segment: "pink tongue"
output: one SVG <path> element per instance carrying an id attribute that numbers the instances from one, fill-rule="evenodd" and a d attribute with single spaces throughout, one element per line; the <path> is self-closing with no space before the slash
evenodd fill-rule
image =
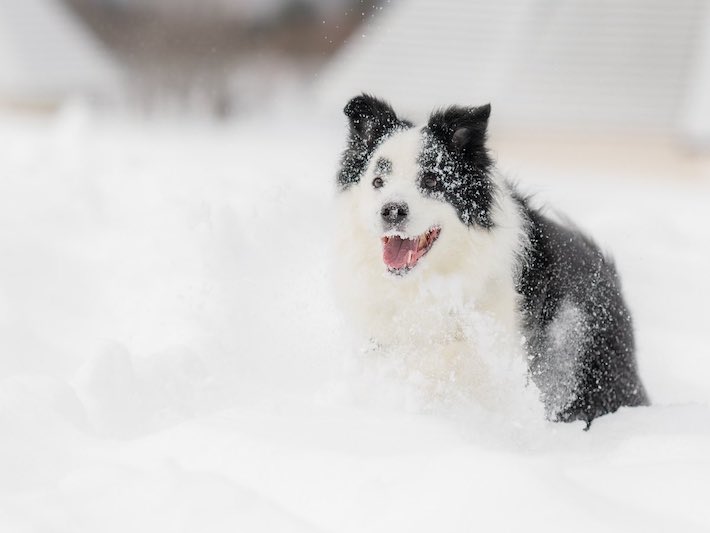
<path id="1" fill-rule="evenodd" d="M 408 265 L 408 260 L 409 252 L 412 251 L 412 266 L 418 259 L 417 255 L 418 243 L 418 239 L 404 239 L 398 236 L 391 236 L 388 241 L 384 243 L 383 250 L 383 260 L 390 268 L 399 269 Z"/>

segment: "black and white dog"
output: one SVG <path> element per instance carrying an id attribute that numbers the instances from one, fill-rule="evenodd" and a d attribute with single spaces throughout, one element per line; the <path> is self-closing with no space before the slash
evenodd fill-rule
<path id="1" fill-rule="evenodd" d="M 485 145 L 490 106 L 453 107 L 433 113 L 423 128 L 397 116 L 388 104 L 367 94 L 350 99 L 344 110 L 350 125 L 349 138 L 338 175 L 341 227 L 338 255 L 341 292 L 352 318 L 379 346 L 403 346 L 423 353 L 419 370 L 446 378 L 464 380 L 470 387 L 485 389 L 491 362 L 471 348 L 470 337 L 482 334 L 469 323 L 482 323 L 499 345 L 516 352 L 550 420 L 586 422 L 624 406 L 646 405 L 648 400 L 636 368 L 631 316 L 623 300 L 616 269 L 591 240 L 576 229 L 546 217 L 497 173 Z M 469 379 L 455 374 L 466 367 Z"/>

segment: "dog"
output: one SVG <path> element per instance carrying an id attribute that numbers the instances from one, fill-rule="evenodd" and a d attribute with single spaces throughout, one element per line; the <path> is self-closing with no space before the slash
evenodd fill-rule
<path id="1" fill-rule="evenodd" d="M 535 206 L 498 172 L 485 144 L 491 107 L 453 107 L 434 111 L 424 127 L 399 117 L 387 102 L 364 93 L 351 99 L 343 110 L 349 122 L 348 140 L 337 172 L 339 231 L 337 255 L 340 296 L 353 324 L 380 347 L 400 347 L 400 354 L 420 353 L 418 368 L 423 374 L 462 382 L 496 396 L 493 362 L 504 350 L 523 362 L 526 383 L 532 383 L 548 420 L 564 422 L 583 421 L 588 429 L 593 419 L 626 406 L 648 405 L 648 398 L 637 370 L 632 319 L 621 292 L 620 281 L 612 261 L 602 253 L 597 245 L 570 223 L 552 219 Z M 497 349 L 482 349 L 480 340 L 489 334 Z"/>

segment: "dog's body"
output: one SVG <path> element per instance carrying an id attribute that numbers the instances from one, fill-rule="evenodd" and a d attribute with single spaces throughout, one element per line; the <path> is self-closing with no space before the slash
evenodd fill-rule
<path id="1" fill-rule="evenodd" d="M 353 98 L 344 109 L 350 120 L 350 136 L 338 177 L 342 217 L 339 254 L 342 293 L 353 320 L 377 343 L 423 353 L 425 373 L 437 365 L 427 368 L 427 359 L 438 359 L 438 375 L 453 375 L 464 360 L 472 387 L 487 388 L 485 357 L 470 352 L 470 339 L 482 333 L 469 325 L 483 322 L 497 345 L 497 352 L 522 355 L 549 419 L 563 421 L 582 420 L 589 424 L 593 418 L 625 406 L 647 404 L 646 395 L 636 370 L 631 319 L 622 297 L 613 264 L 582 234 L 545 217 L 496 172 L 484 144 L 490 107 L 470 108 L 453 107 L 433 114 L 423 129 L 397 117 L 390 105 L 366 95 Z"/>

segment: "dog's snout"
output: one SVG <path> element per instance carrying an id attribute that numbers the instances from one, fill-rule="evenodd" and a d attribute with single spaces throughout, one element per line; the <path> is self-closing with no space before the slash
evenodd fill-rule
<path id="1" fill-rule="evenodd" d="M 381 210 L 381 215 L 385 223 L 390 224 L 399 224 L 405 220 L 408 214 L 409 209 L 406 203 L 397 203 L 391 202 L 384 205 Z"/>

